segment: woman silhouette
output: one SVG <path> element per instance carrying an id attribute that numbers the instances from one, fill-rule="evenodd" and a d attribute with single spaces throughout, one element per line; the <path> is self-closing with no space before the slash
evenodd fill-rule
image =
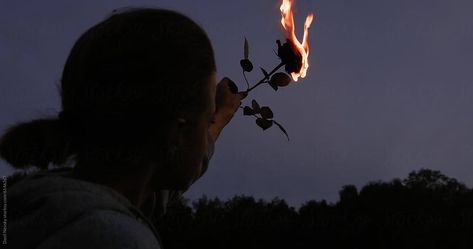
<path id="1" fill-rule="evenodd" d="M 61 83 L 62 112 L 55 118 L 45 118 L 13 126 L 3 136 L 0 145 L 0 155 L 15 168 L 22 169 L 32 166 L 41 169 L 8 188 L 8 244 L 15 248 L 162 248 L 160 239 L 148 215 L 143 215 L 145 207 L 150 208 L 150 214 L 164 213 L 167 200 L 187 190 L 205 171 L 213 151 L 213 145 L 223 127 L 231 120 L 240 103 L 241 96 L 232 82 L 226 78 L 216 85 L 214 53 L 210 42 L 204 31 L 189 18 L 172 11 L 156 9 L 136 9 L 114 14 L 85 32 L 73 46 L 64 68 Z M 63 167 L 72 162 L 73 167 Z"/>

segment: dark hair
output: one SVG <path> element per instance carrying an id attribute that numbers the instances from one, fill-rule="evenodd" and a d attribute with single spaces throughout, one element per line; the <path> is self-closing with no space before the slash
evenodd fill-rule
<path id="1" fill-rule="evenodd" d="M 59 165 L 65 162 L 69 156 L 95 156 L 106 153 L 108 157 L 140 152 L 144 146 L 149 143 L 165 145 L 166 130 L 172 120 L 182 113 L 201 113 L 207 104 L 203 94 L 210 76 L 215 69 L 214 56 L 210 41 L 205 33 L 197 24 L 187 17 L 173 11 L 156 9 L 133 9 L 125 12 L 112 14 L 109 18 L 94 26 L 84 33 L 74 45 L 66 62 L 62 76 L 61 89 L 62 110 L 57 118 L 40 119 L 16 125 L 8 129 L 0 143 L 0 155 L 15 168 L 24 168 L 28 166 L 47 168 L 49 164 Z"/>

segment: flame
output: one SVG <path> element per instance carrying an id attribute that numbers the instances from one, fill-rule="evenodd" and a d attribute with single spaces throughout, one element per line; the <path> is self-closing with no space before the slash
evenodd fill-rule
<path id="1" fill-rule="evenodd" d="M 302 58 L 302 66 L 299 72 L 292 72 L 291 75 L 294 81 L 297 81 L 299 77 L 303 78 L 306 76 L 307 70 L 309 66 L 308 61 L 309 50 L 308 41 L 308 30 L 311 24 L 314 17 L 313 13 L 309 14 L 306 18 L 304 26 L 304 31 L 302 44 L 300 43 L 295 34 L 294 20 L 293 16 L 292 7 L 294 0 L 283 0 L 280 9 L 282 17 L 280 22 L 287 33 L 288 39 L 292 44 L 295 49 L 301 54 Z"/>

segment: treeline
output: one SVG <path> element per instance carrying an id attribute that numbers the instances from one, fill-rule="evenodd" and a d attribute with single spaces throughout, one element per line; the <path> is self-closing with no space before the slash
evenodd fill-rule
<path id="1" fill-rule="evenodd" d="M 185 200 L 181 200 L 168 209 L 168 214 L 155 221 L 166 249 L 189 248 L 335 248 L 473 248 L 473 191 L 455 179 L 445 176 L 440 172 L 427 169 L 411 172 L 405 179 L 397 179 L 387 182 L 378 181 L 369 183 L 359 190 L 353 185 L 344 185 L 339 192 L 340 200 L 334 204 L 323 201 L 308 201 L 298 209 L 289 206 L 284 200 L 276 198 L 270 201 L 258 200 L 248 196 L 236 196 L 229 200 L 223 201 L 217 198 L 210 199 L 205 196 L 191 204 Z"/>
<path id="2" fill-rule="evenodd" d="M 273 249 L 282 248 L 397 248 L 473 248 L 473 190 L 453 178 L 448 177 L 436 170 L 422 169 L 411 173 L 404 179 L 395 179 L 387 182 L 379 181 L 368 183 L 359 190 L 353 185 L 344 185 L 339 192 L 339 200 L 335 203 L 313 200 L 305 202 L 298 210 L 288 205 L 283 199 L 278 198 L 268 201 L 247 196 L 237 196 L 225 201 L 215 198 L 211 199 L 204 196 L 198 200 L 191 203 L 187 200 L 181 199 L 170 206 L 166 215 L 154 221 L 166 249 L 197 248 L 269 248 Z M 26 176 L 27 172 L 18 172 L 8 177 L 8 184 L 11 186 Z"/>

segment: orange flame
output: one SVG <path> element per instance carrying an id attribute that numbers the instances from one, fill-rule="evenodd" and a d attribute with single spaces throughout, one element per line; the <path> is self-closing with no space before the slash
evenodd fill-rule
<path id="1" fill-rule="evenodd" d="M 304 31 L 302 44 L 300 43 L 295 34 L 294 20 L 293 16 L 292 7 L 294 0 L 283 0 L 283 1 L 280 7 L 282 17 L 280 22 L 287 33 L 288 39 L 301 55 L 302 57 L 302 66 L 299 72 L 292 72 L 291 75 L 294 81 L 297 81 L 299 77 L 303 78 L 306 76 L 307 70 L 309 66 L 308 61 L 309 50 L 308 41 L 308 30 L 312 22 L 314 15 L 313 13 L 309 14 L 306 18 L 304 26 Z"/>

